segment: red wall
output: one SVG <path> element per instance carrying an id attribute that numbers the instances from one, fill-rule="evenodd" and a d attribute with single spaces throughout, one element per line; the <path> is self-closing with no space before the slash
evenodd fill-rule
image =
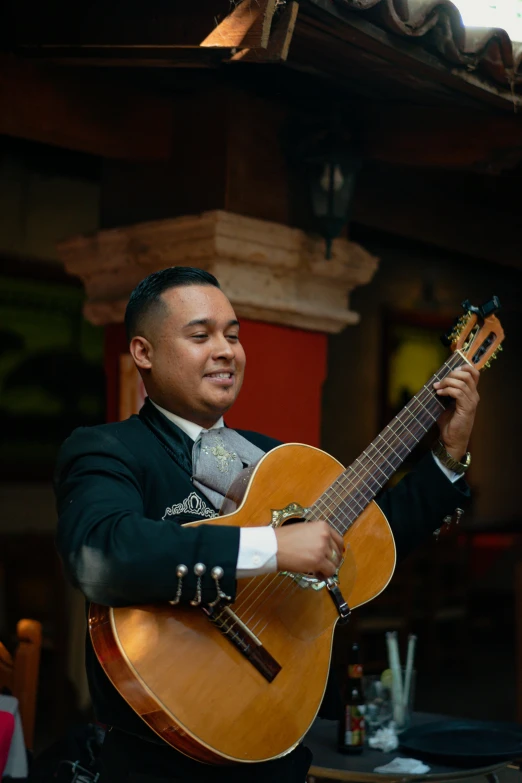
<path id="1" fill-rule="evenodd" d="M 244 385 L 238 400 L 225 419 L 229 426 L 259 431 L 287 442 L 303 442 L 317 447 L 320 441 L 322 386 L 326 376 L 327 339 L 325 334 L 258 322 L 241 320 L 241 339 L 247 355 L 247 363 Z"/>

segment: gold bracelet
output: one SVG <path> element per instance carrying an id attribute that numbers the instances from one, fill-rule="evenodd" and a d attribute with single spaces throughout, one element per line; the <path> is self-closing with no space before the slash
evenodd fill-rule
<path id="1" fill-rule="evenodd" d="M 471 455 L 469 451 L 463 456 L 461 460 L 457 460 L 449 454 L 443 442 L 439 439 L 435 443 L 432 449 L 433 454 L 439 459 L 442 465 L 456 473 L 462 475 L 466 472 L 470 465 L 471 461 Z"/>

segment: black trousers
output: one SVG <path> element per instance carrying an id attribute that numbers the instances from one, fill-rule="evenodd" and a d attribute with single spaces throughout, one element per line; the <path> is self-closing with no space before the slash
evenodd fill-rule
<path id="1" fill-rule="evenodd" d="M 98 783 L 246 783 L 305 783 L 306 776 L 312 760 L 312 755 L 308 748 L 301 745 L 283 758 L 263 763 L 237 765 L 222 767 L 205 765 L 188 758 L 167 745 L 154 743 L 113 728 L 107 732 L 99 758 L 100 777 Z"/>

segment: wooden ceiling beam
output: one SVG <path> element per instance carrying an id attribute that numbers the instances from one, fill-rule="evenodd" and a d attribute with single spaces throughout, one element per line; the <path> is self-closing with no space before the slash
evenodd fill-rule
<path id="1" fill-rule="evenodd" d="M 281 14 L 270 30 L 270 35 L 265 49 L 253 48 L 242 49 L 232 56 L 231 61 L 252 62 L 279 62 L 287 60 L 290 45 L 295 28 L 299 8 L 299 4 L 294 0 L 289 0 L 283 10 Z"/>
<path id="2" fill-rule="evenodd" d="M 250 48 L 267 48 L 272 22 L 277 0 L 241 0 L 223 20 L 219 22 L 209 35 L 201 41 L 201 46 L 206 47 L 218 46 L 223 47 Z"/>
<path id="3" fill-rule="evenodd" d="M 435 167 L 476 170 L 494 174 L 514 167 L 522 161 L 522 117 L 515 115 L 496 114 L 445 107 L 434 108 L 421 106 L 382 103 L 363 105 L 358 117 L 364 154 L 369 158 L 396 165 Z"/>
<path id="4" fill-rule="evenodd" d="M 47 67 L 6 54 L 0 54 L 0 134 L 17 137 L 109 158 L 156 161 L 170 158 L 172 145 L 173 106 L 170 100 L 141 92 L 129 85 L 111 84 L 106 76 L 95 79 L 90 71 L 87 78 L 58 69 Z"/>
<path id="5" fill-rule="evenodd" d="M 521 178 L 494 178 L 457 172 L 453 173 L 410 169 L 373 164 L 366 167 L 361 173 L 356 187 L 353 218 L 354 222 L 395 235 L 417 240 L 448 250 L 522 269 L 522 240 L 517 210 Z"/>
<path id="6" fill-rule="evenodd" d="M 299 7 L 297 2 L 290 0 L 279 15 L 275 18 L 277 0 L 243 0 L 222 20 L 213 19 L 214 28 L 198 43 L 194 43 L 197 35 L 193 32 L 188 38 L 184 31 L 184 26 L 179 26 L 169 43 L 162 41 L 163 36 L 158 36 L 155 41 L 146 43 L 147 34 L 138 35 L 135 41 L 123 43 L 117 39 L 106 44 L 84 35 L 81 42 L 50 42 L 44 38 L 37 43 L 18 42 L 15 48 L 18 55 L 56 64 L 71 66 L 75 65 L 105 67 L 177 67 L 194 68 L 217 67 L 222 61 L 237 60 L 259 62 L 274 62 L 286 60 L 295 25 Z M 200 29 L 201 23 L 200 19 L 196 29 Z M 206 26 L 210 28 L 210 18 Z"/>

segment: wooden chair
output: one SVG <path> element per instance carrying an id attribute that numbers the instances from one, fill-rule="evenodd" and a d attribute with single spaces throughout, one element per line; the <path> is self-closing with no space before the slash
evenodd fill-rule
<path id="1" fill-rule="evenodd" d="M 17 624 L 17 648 L 12 656 L 0 641 L 0 692 L 5 690 L 18 699 L 20 714 L 26 746 L 29 750 L 33 749 L 40 657 L 42 642 L 42 626 L 40 622 L 28 619 L 22 619 Z"/>
<path id="2" fill-rule="evenodd" d="M 27 533 L 0 534 L 0 563 L 3 568 L 4 622 L 3 632 L 5 639 L 14 639 L 16 626 L 20 617 L 31 617 L 42 624 L 42 646 L 41 669 L 45 676 L 41 678 L 39 698 L 46 711 L 46 726 L 53 735 L 60 736 L 65 732 L 68 715 L 68 684 L 67 679 L 69 644 L 69 600 L 67 586 L 53 535 L 48 533 Z"/>

